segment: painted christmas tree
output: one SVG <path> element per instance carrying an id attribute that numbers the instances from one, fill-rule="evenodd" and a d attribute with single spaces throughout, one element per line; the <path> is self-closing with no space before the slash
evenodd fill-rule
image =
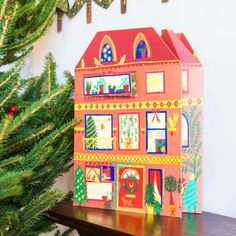
<path id="1" fill-rule="evenodd" d="M 155 202 L 155 191 L 154 186 L 150 183 L 148 183 L 146 187 L 145 196 L 145 204 L 148 206 L 153 206 Z"/>
<path id="2" fill-rule="evenodd" d="M 94 119 L 93 120 L 92 116 L 89 116 L 88 120 L 87 118 L 86 127 L 86 139 L 87 137 L 86 145 L 86 149 L 96 149 L 97 147 L 97 140 L 96 142 L 97 135 L 97 131 Z"/>
<path id="3" fill-rule="evenodd" d="M 81 167 L 79 166 L 76 171 L 75 178 L 76 178 L 75 187 L 75 201 L 79 203 L 88 202 L 87 197 L 86 189 L 85 185 L 84 174 Z"/>
<path id="4" fill-rule="evenodd" d="M 161 211 L 161 206 L 159 201 L 155 199 L 156 191 L 155 192 L 155 187 L 150 183 L 148 183 L 146 187 L 145 194 L 145 203 L 147 206 L 148 213 L 153 213 L 153 209 L 154 210 L 156 215 L 160 215 Z"/>
<path id="5" fill-rule="evenodd" d="M 187 184 L 187 188 L 185 192 L 184 193 L 183 200 L 183 204 L 184 208 L 188 209 L 189 213 L 190 212 L 193 210 L 195 213 L 198 207 L 198 199 L 197 194 L 198 188 L 195 179 L 194 174 L 191 174 L 189 178 L 190 179 L 188 183 Z"/>
<path id="6" fill-rule="evenodd" d="M 161 205 L 161 198 L 158 188 L 156 179 L 156 175 L 155 173 L 154 182 L 155 196 L 155 200 L 159 202 Z"/>

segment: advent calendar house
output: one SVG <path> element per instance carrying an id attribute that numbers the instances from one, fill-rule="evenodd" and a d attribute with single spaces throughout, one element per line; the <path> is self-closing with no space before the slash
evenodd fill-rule
<path id="1" fill-rule="evenodd" d="M 95 36 L 77 65 L 75 71 L 75 117 L 81 117 L 84 121 L 75 128 L 74 166 L 75 172 L 75 184 L 74 205 L 130 211 L 174 216 L 181 217 L 182 211 L 201 212 L 201 156 L 202 148 L 201 140 L 202 134 L 201 130 L 202 78 L 202 66 L 184 35 L 175 33 L 169 30 L 163 30 L 161 36 L 152 28 L 122 30 L 98 32 Z"/>

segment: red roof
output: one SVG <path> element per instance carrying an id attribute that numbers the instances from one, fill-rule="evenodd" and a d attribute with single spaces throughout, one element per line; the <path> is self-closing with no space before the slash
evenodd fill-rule
<path id="1" fill-rule="evenodd" d="M 76 67 L 81 67 L 81 60 L 83 59 L 85 63 L 85 67 L 92 67 L 96 66 L 94 60 L 95 57 L 99 62 L 100 60 L 99 56 L 100 50 L 100 46 L 103 39 L 106 35 L 111 38 L 115 46 L 117 58 L 117 62 L 109 62 L 109 65 L 117 64 L 124 55 L 126 55 L 125 63 L 130 63 L 140 61 L 166 61 L 179 60 L 176 56 L 167 45 L 164 41 L 153 28 L 138 28 L 136 29 L 116 30 L 99 32 L 96 34 L 89 46 L 83 55 Z M 150 57 L 147 58 L 137 59 L 134 58 L 134 51 L 133 53 L 134 42 L 136 38 L 139 33 L 143 34 L 147 41 L 150 48 Z M 102 64 L 107 64 L 108 62 L 104 63 L 100 62 Z"/>
<path id="2" fill-rule="evenodd" d="M 199 61 L 194 52 L 188 41 L 184 35 L 185 34 L 178 34 L 180 35 L 175 34 L 172 30 L 162 30 L 162 37 L 169 47 L 180 61 L 184 63 L 199 63 Z"/>
<path id="3" fill-rule="evenodd" d="M 191 53 L 192 54 L 194 55 L 195 52 L 194 51 L 186 37 L 183 33 L 178 33 L 176 34 L 181 41 L 185 46 Z"/>

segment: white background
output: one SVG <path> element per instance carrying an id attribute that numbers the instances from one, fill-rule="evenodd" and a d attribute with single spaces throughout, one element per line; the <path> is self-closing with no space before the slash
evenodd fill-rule
<path id="1" fill-rule="evenodd" d="M 67 69 L 73 72 L 75 66 L 78 61 L 97 31 L 102 30 L 129 28 L 135 27 L 154 26 L 159 33 L 161 29 L 166 28 L 172 29 L 176 32 L 184 32 L 197 53 L 205 68 L 204 97 L 204 172 L 203 170 L 204 183 L 203 189 L 204 211 L 236 217 L 236 166 L 236 157 L 235 153 L 236 141 L 236 71 L 236 0 L 169 0 L 169 3 L 162 4 L 160 0 L 128 0 L 127 14 L 123 15 L 120 14 L 120 0 L 115 0 L 109 9 L 105 10 L 93 4 L 92 17 L 93 23 L 89 25 L 86 24 L 85 8 L 74 18 L 70 20 L 65 16 L 63 19 L 63 30 L 60 34 L 56 32 L 56 23 L 55 21 L 47 34 L 36 43 L 33 55 L 33 73 L 37 74 L 41 71 L 45 56 L 50 50 L 56 58 L 58 65 L 58 74 L 61 82 L 63 81 L 62 74 L 63 70 Z M 71 173 L 59 181 L 58 185 L 65 190 L 73 188 L 72 174 Z"/>

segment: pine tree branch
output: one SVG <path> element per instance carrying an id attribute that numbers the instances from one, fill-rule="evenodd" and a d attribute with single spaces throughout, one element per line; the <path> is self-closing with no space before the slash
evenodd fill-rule
<path id="1" fill-rule="evenodd" d="M 52 21 L 53 18 L 55 14 L 56 9 L 56 5 L 58 1 L 59 0 L 55 0 L 53 5 L 52 8 L 47 10 L 51 12 L 50 13 L 45 21 L 37 30 L 37 31 L 33 33 L 28 36 L 26 36 L 24 40 L 23 39 L 21 43 L 16 42 L 8 45 L 8 50 L 18 50 L 24 47 L 25 47 L 33 42 L 37 38 L 37 34 L 39 37 L 45 31 Z"/>
<path id="2" fill-rule="evenodd" d="M 55 191 L 48 191 L 39 196 L 37 199 L 33 199 L 30 203 L 26 205 L 21 214 L 21 225 L 16 227 L 13 232 L 13 233 L 8 236 L 20 236 L 24 235 L 24 233 L 30 225 L 32 221 L 38 221 L 40 216 L 47 211 L 53 207 L 58 201 L 62 201 L 64 198 L 66 196 L 59 192 L 54 190 Z"/>
<path id="3" fill-rule="evenodd" d="M 8 94 L 4 99 L 4 100 L 1 101 L 0 106 L 0 107 L 4 106 L 4 105 L 12 96 L 19 88 L 21 86 L 21 82 L 17 82 L 11 90 L 12 91 L 7 91 L 7 95 Z"/>
<path id="4" fill-rule="evenodd" d="M 14 120 L 13 122 L 7 130 L 4 136 L 2 137 L 5 137 L 9 135 L 9 134 L 13 132 L 18 128 L 30 118 L 46 104 L 50 101 L 52 100 L 59 95 L 63 93 L 66 88 L 64 87 L 66 86 L 63 86 L 53 91 L 45 97 L 34 103 L 28 108 L 18 116 Z"/>
<path id="5" fill-rule="evenodd" d="M 38 129 L 33 134 L 29 135 L 27 133 L 27 136 L 22 138 L 17 142 L 14 140 L 13 139 L 12 145 L 11 143 L 8 147 L 9 150 L 18 149 L 18 147 L 21 148 L 22 146 L 23 145 L 28 142 L 35 139 L 37 137 L 47 132 L 48 131 L 52 130 L 54 127 L 55 126 L 51 123 L 44 125 Z"/>
<path id="6" fill-rule="evenodd" d="M 1 5 L 0 19 L 0 22 L 2 20 L 5 13 L 8 0 L 3 0 L 2 4 Z"/>
<path id="7" fill-rule="evenodd" d="M 0 163 L 0 169 L 6 167 L 6 166 L 18 163 L 20 163 L 23 159 L 25 157 L 21 156 L 17 155 L 19 156 L 11 157 L 5 160 L 1 160 Z"/>
<path id="8" fill-rule="evenodd" d="M 0 50 L 3 46 L 4 49 L 4 41 L 6 37 L 8 32 L 8 28 L 14 18 L 15 18 L 17 10 L 19 6 L 17 2 L 14 6 L 14 8 L 12 12 L 12 15 L 11 16 L 7 15 L 5 15 L 5 23 L 3 27 L 2 33 L 0 39 Z"/>
<path id="9" fill-rule="evenodd" d="M 45 147 L 49 145 L 57 138 L 67 131 L 72 128 L 77 124 L 81 122 L 81 119 L 79 118 L 74 120 L 64 125 L 60 128 L 56 130 L 48 136 L 43 139 L 37 144 L 36 145 L 33 150 L 28 154 L 30 155 L 35 155 L 39 151 Z"/>
<path id="10" fill-rule="evenodd" d="M 12 196 L 16 196 L 21 194 L 23 190 L 23 187 L 21 183 L 22 180 L 30 176 L 33 173 L 30 171 L 21 171 L 17 172 L 7 172 L 1 173 L 0 178 L 0 200 L 2 200 Z"/>
<path id="11" fill-rule="evenodd" d="M 9 83 L 9 82 L 20 70 L 24 62 L 24 60 L 19 61 L 16 66 L 17 67 L 15 67 L 8 73 L 4 73 L 4 75 L 0 77 L 0 90 L 5 84 Z"/>
<path id="12" fill-rule="evenodd" d="M 0 128 L 1 132 L 0 133 L 0 144 L 2 144 L 2 141 L 5 135 L 7 129 L 10 124 L 10 122 L 12 119 L 13 118 L 9 117 L 6 116 L 0 124 Z"/>

